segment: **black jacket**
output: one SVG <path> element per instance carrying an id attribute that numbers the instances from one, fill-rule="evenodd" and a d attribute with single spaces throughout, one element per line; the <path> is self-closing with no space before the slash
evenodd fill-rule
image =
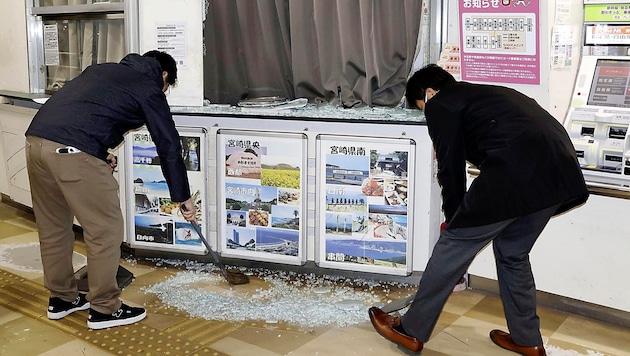
<path id="1" fill-rule="evenodd" d="M 458 82 L 445 87 L 426 103 L 425 115 L 438 160 L 438 179 L 442 187 L 443 211 L 450 228 L 480 226 L 528 214 L 561 203 L 558 214 L 584 203 L 589 195 L 577 159 L 575 150 L 563 126 L 532 99 L 514 90 L 505 87 Z M 466 183 L 466 160 L 479 168 L 481 173 L 467 190 Z"/>
<path id="2" fill-rule="evenodd" d="M 163 85 L 161 66 L 157 60 L 135 54 L 129 54 L 118 63 L 107 63 L 89 66 L 78 77 L 67 83 L 43 105 L 35 116 L 26 134 L 43 138 L 66 145 L 73 146 L 104 161 L 108 155 L 108 149 L 117 147 L 124 139 L 124 135 L 129 131 L 146 125 L 156 146 L 162 169 L 170 190 L 172 200 L 178 202 L 187 200 L 191 195 L 185 166 L 181 154 L 181 143 L 165 95 L 162 91 Z"/>

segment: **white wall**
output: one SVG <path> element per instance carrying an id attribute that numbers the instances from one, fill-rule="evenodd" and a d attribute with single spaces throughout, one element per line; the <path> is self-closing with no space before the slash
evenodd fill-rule
<path id="1" fill-rule="evenodd" d="M 587 203 L 583 206 L 552 219 L 536 243 L 530 256 L 537 289 L 543 291 L 620 310 L 630 312 L 630 290 L 627 283 L 630 264 L 630 225 L 626 223 L 630 205 L 630 200 L 595 195 L 591 195 Z M 491 245 L 478 255 L 469 269 L 470 274 L 496 280 L 495 263 Z"/>
<path id="2" fill-rule="evenodd" d="M 14 0 L 0 0 L 0 7 L 3 13 L 2 20 L 0 24 L 0 90 L 29 92 L 27 39 L 26 32 L 25 2 Z M 4 138 L 0 145 L 0 188 L 0 193 L 9 195 L 9 185 L 7 177 L 7 158 L 4 151 Z M 4 98 L 0 98 L 0 103 L 4 102 Z"/>
<path id="3" fill-rule="evenodd" d="M 28 177 L 26 166 L 25 147 L 25 133 L 36 111 L 35 109 L 20 107 L 8 104 L 0 104 L 0 155 L 2 167 L 0 174 L 5 174 L 1 177 L 5 180 L 0 186 L 1 192 L 9 196 L 13 200 L 27 206 L 32 207 L 32 202 Z"/>
<path id="4" fill-rule="evenodd" d="M 579 67 L 580 61 L 582 42 L 583 4 L 583 0 L 570 0 L 571 7 L 567 26 L 572 30 L 573 36 L 573 49 L 574 57 L 570 68 L 555 69 L 551 68 L 549 74 L 549 90 L 547 94 L 549 98 L 548 105 L 544 107 L 559 121 L 564 122 L 570 103 L 573 88 Z M 549 25 L 547 28 L 547 37 L 551 38 L 556 17 L 555 6 L 556 1 L 550 1 L 547 7 L 547 17 Z M 550 53 L 552 42 L 548 41 L 546 47 L 541 50 L 542 54 Z M 544 6 L 545 1 L 541 1 L 541 6 Z"/>
<path id="5" fill-rule="evenodd" d="M 176 39 L 185 39 L 185 46 L 182 51 L 176 44 L 177 53 L 167 52 L 172 54 L 176 60 L 183 58 L 184 64 L 178 64 L 178 85 L 170 89 L 170 93 L 167 97 L 170 106 L 203 106 L 203 28 L 204 0 L 151 0 L 149 1 L 139 1 L 139 36 L 140 54 L 149 50 L 158 49 L 158 25 L 170 24 L 179 26 L 182 30 L 181 36 Z"/>
<path id="6" fill-rule="evenodd" d="M 10 196 L 9 185 L 9 178 L 7 166 L 7 156 L 4 151 L 5 151 L 4 146 L 6 146 L 4 137 L 0 133 L 0 193 L 5 195 Z M 0 132 L 2 132 L 3 121 L 2 117 L 4 115 L 1 113 L 4 102 L 3 98 L 0 96 Z"/>
<path id="7" fill-rule="evenodd" d="M 24 92 L 29 92 L 29 76 L 26 25 L 26 8 L 25 1 L 11 0 L 0 0 L 0 9 L 2 9 L 2 20 L 0 23 L 0 90 L 4 90 Z"/>

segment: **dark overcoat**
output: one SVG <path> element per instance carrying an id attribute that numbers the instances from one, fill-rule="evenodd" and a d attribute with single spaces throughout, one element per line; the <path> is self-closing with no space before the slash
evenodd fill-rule
<path id="1" fill-rule="evenodd" d="M 480 226 L 525 215 L 561 203 L 555 214 L 560 214 L 585 202 L 589 196 L 577 158 L 575 150 L 565 129 L 558 121 L 532 99 L 510 88 L 461 82 L 455 82 L 443 88 L 432 98 L 426 102 L 425 111 L 429 133 L 435 148 L 438 164 L 438 179 L 442 189 L 443 209 L 449 228 Z M 467 161 L 479 169 L 480 173 L 467 190 Z"/>

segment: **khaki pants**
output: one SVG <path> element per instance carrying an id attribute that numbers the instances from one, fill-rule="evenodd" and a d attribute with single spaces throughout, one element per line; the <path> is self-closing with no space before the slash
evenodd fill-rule
<path id="1" fill-rule="evenodd" d="M 121 306 L 120 291 L 116 279 L 120 256 L 120 247 L 123 241 L 124 223 L 119 203 L 118 184 L 108 164 L 100 159 L 82 152 L 76 153 L 57 153 L 56 149 L 65 145 L 29 135 L 26 139 L 26 158 L 34 212 L 39 234 L 41 256 L 44 272 L 44 286 L 51 291 L 51 296 L 68 301 L 74 300 L 78 292 L 72 262 L 74 244 L 73 219 L 75 215 L 82 228 L 87 252 L 89 292 L 87 296 L 92 308 L 98 312 L 111 314 Z"/>

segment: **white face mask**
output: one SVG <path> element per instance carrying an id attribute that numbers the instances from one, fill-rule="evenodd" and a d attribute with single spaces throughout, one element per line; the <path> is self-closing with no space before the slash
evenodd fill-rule
<path id="1" fill-rule="evenodd" d="M 424 102 L 427 103 L 429 99 L 433 98 L 439 91 L 433 91 L 432 89 L 432 93 L 430 97 L 428 91 L 425 90 L 425 97 Z"/>

